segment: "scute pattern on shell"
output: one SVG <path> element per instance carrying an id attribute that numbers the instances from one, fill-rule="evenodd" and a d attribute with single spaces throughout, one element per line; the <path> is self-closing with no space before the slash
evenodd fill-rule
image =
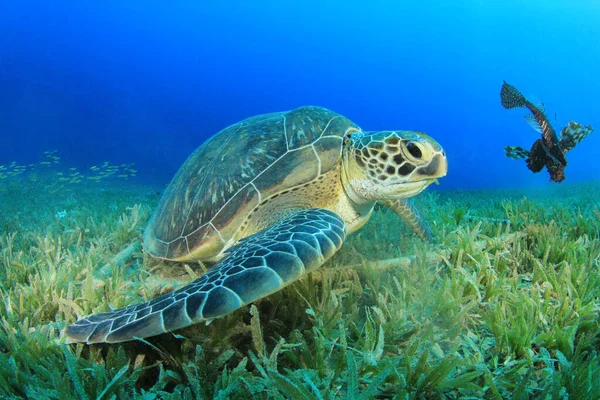
<path id="1" fill-rule="evenodd" d="M 316 173 L 323 173 L 323 168 L 333 168 L 332 156 L 327 156 L 327 165 L 322 165 L 316 152 L 333 151 L 341 152 L 342 140 L 326 140 L 310 149 L 305 148 L 324 136 L 341 138 L 346 130 L 351 127 L 358 128 L 345 117 L 324 108 L 308 106 L 285 112 L 267 114 L 249 118 L 226 128 L 215 135 L 198 148 L 185 162 L 173 179 L 162 198 L 149 223 L 145 233 L 145 245 L 153 255 L 168 258 L 177 258 L 185 255 L 200 244 L 216 234 L 224 244 L 229 238 L 227 228 L 231 222 L 240 220 L 261 198 L 269 194 L 269 188 L 285 182 L 297 162 L 292 162 L 296 155 L 315 164 Z M 283 157 L 288 158 L 275 168 L 268 168 Z M 290 184 L 298 184 L 298 179 L 289 179 Z M 261 174 L 269 174 L 268 179 L 264 179 Z M 316 155 L 308 157 L 308 150 Z"/>

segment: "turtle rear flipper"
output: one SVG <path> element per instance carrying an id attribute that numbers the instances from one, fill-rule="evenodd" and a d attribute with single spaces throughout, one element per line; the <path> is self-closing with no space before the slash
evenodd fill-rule
<path id="1" fill-rule="evenodd" d="M 203 276 L 191 283 L 175 291 L 141 304 L 86 317 L 67 327 L 66 332 L 69 342 L 113 343 L 153 336 L 226 315 L 245 305 L 281 289 L 306 273 L 318 268 L 340 248 L 346 236 L 346 228 L 344 220 L 333 212 L 323 209 L 310 209 L 297 212 L 276 224 L 247 238 Z"/>
<path id="2" fill-rule="evenodd" d="M 506 146 L 504 147 L 506 156 L 510 158 L 517 159 L 525 159 L 529 157 L 529 151 L 519 146 Z"/>

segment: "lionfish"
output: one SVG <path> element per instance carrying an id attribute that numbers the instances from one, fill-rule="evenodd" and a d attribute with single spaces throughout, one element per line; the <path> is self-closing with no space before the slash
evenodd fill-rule
<path id="1" fill-rule="evenodd" d="M 545 165 L 549 173 L 551 181 L 560 182 L 565 179 L 564 169 L 567 164 L 565 154 L 576 146 L 582 140 L 593 131 L 592 126 L 583 126 L 577 122 L 571 121 L 561 130 L 560 139 L 551 124 L 542 106 L 537 105 L 529 101 L 513 86 L 504 81 L 500 93 L 502 106 L 507 109 L 523 107 L 529 109 L 530 113 L 525 118 L 535 130 L 541 133 L 541 139 L 536 140 L 529 151 L 519 146 L 505 146 L 506 157 L 517 159 L 526 159 L 527 167 L 534 173 L 540 172 Z"/>

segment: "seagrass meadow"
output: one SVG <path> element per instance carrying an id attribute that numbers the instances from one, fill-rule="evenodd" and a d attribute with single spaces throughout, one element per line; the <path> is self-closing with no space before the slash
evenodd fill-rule
<path id="1" fill-rule="evenodd" d="M 320 270 L 253 305 L 218 320 L 149 339 L 114 345 L 65 345 L 61 331 L 79 317 L 128 305 L 163 293 L 202 274 L 207 266 L 198 263 L 178 264 L 149 258 L 140 245 L 141 233 L 162 189 L 120 179 L 72 182 L 56 191 L 56 176 L 41 175 L 33 178 L 23 171 L 0 182 L 0 398 L 99 399 L 126 398 L 151 399 L 371 399 L 440 399 L 481 398 L 600 399 L 600 182 L 563 184 L 541 189 L 461 191 L 427 191 L 414 200 L 432 226 L 435 242 L 427 245 L 410 235 L 389 210 L 380 209 L 362 230 L 350 237 L 340 252 Z"/>

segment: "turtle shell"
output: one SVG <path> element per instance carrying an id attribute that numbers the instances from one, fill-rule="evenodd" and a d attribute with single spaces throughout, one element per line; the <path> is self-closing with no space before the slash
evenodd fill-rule
<path id="1" fill-rule="evenodd" d="M 147 250 L 156 257 L 177 260 L 210 260 L 217 256 L 229 243 L 245 218 L 258 204 L 277 194 L 315 179 L 340 163 L 343 137 L 347 130 L 360 130 L 350 120 L 327 109 L 311 106 L 306 106 L 291 111 L 266 114 L 252 117 L 223 129 L 200 146 L 183 164 L 165 191 L 145 230 L 144 240 Z"/>

